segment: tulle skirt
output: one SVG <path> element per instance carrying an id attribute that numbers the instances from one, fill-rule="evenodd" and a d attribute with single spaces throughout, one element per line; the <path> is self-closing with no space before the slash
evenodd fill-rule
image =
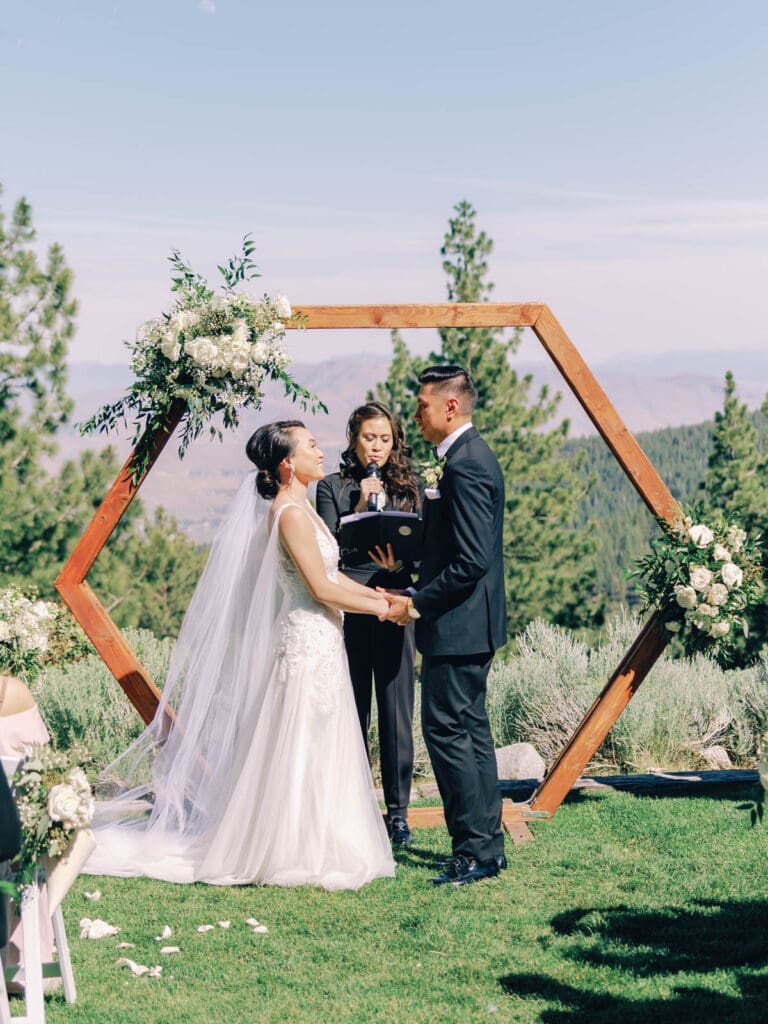
<path id="1" fill-rule="evenodd" d="M 340 634 L 318 659 L 309 652 L 297 655 L 289 644 L 276 652 L 264 699 L 253 722 L 243 722 L 231 762 L 231 777 L 217 780 L 218 802 L 205 816 L 210 826 L 195 835 L 154 828 L 150 817 L 96 828 L 97 848 L 85 868 L 86 873 L 122 876 L 146 876 L 174 882 L 200 881 L 220 885 L 259 883 L 284 886 L 317 885 L 330 890 L 355 889 L 376 878 L 395 875 L 389 840 L 373 786 L 358 720 L 339 626 L 331 627 Z"/>

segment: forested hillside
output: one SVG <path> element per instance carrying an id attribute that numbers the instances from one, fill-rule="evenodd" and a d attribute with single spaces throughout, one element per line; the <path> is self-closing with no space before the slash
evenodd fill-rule
<path id="1" fill-rule="evenodd" d="M 596 588 L 607 595 L 608 611 L 623 603 L 633 606 L 637 604 L 633 581 L 626 581 L 625 572 L 644 551 L 658 528 L 647 509 L 601 438 L 591 437 L 569 440 L 567 448 L 570 454 L 582 454 L 584 479 L 593 481 L 580 507 L 581 523 L 592 522 L 598 541 Z M 711 421 L 695 425 L 674 427 L 636 435 L 639 443 L 675 497 L 682 502 L 696 501 L 712 448 L 713 425 Z M 752 414 L 756 429 L 764 440 L 768 437 L 768 421 L 757 411 Z"/>

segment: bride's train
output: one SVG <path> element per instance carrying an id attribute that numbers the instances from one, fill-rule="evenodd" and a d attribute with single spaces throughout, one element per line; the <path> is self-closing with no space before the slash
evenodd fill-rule
<path id="1" fill-rule="evenodd" d="M 182 626 L 157 716 L 136 742 L 103 774 L 103 786 L 117 787 L 118 794 L 99 804 L 96 830 L 97 848 L 84 870 L 92 874 L 153 877 L 175 882 L 203 881 L 214 884 L 320 885 L 328 889 L 356 889 L 375 878 L 394 876 L 394 862 L 371 778 L 355 708 L 343 640 L 341 615 L 316 602 L 278 540 L 277 517 L 269 530 L 266 503 L 255 493 L 255 473 L 249 474 L 212 546 L 211 554 Z M 310 511 L 328 576 L 335 577 L 338 553 L 334 539 Z M 165 707 L 173 708 L 176 724 L 164 739 Z"/>

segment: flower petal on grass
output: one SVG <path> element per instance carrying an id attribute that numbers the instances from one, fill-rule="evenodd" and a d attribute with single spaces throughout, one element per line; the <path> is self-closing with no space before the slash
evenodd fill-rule
<path id="1" fill-rule="evenodd" d="M 93 901 L 97 901 L 101 899 L 101 891 L 97 889 L 92 892 L 84 892 L 84 898 Z"/>
<path id="2" fill-rule="evenodd" d="M 214 926 L 209 924 L 199 925 L 196 930 L 200 933 L 204 933 L 209 931 L 214 930 Z"/>
<path id="3" fill-rule="evenodd" d="M 99 939 L 118 934 L 121 930 L 119 927 L 113 926 L 100 919 L 94 919 L 84 918 L 80 920 L 80 938 L 95 939 Z"/>
<path id="4" fill-rule="evenodd" d="M 256 927 L 259 925 L 259 921 L 254 918 L 249 918 L 245 920 L 246 925 L 252 927 Z"/>
<path id="5" fill-rule="evenodd" d="M 166 925 L 162 928 L 160 936 L 155 936 L 155 941 L 161 941 L 171 937 L 173 933 L 172 927 Z"/>
<path id="6" fill-rule="evenodd" d="M 231 922 L 229 921 L 218 921 L 217 923 L 220 928 L 227 929 L 230 927 Z"/>
<path id="7" fill-rule="evenodd" d="M 135 948 L 135 944 L 130 942 L 125 942 L 125 941 L 118 944 L 116 948 L 119 949 L 130 949 Z"/>
<path id="8" fill-rule="evenodd" d="M 167 955 L 176 953 L 180 953 L 180 948 L 176 946 L 165 946 L 161 947 L 159 951 L 161 955 Z"/>
<path id="9" fill-rule="evenodd" d="M 253 928 L 254 934 L 268 934 L 268 927 L 262 924 L 260 924 Z"/>

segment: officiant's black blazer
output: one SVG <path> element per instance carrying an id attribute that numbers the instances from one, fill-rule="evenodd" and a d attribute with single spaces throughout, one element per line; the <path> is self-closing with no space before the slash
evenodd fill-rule
<path id="1" fill-rule="evenodd" d="M 332 534 L 337 535 L 340 518 L 354 511 L 360 499 L 360 487 L 358 482 L 350 477 L 341 477 L 339 472 L 328 475 L 318 482 L 316 494 L 316 508 L 319 515 L 325 522 Z M 390 573 L 371 562 L 354 567 L 342 566 L 346 575 L 367 586 L 381 585 L 387 588 L 398 588 L 410 586 L 415 567 L 409 563 L 399 573 Z M 407 504 L 399 503 L 389 507 L 402 511 L 418 512 L 420 508 Z M 422 490 L 422 509 L 424 503 Z"/>
<path id="2" fill-rule="evenodd" d="M 503 567 L 503 544 L 504 482 L 500 467 L 493 453 L 475 428 L 471 427 L 458 437 L 448 451 L 439 483 L 440 497 L 424 502 L 424 545 L 414 605 L 422 616 L 416 622 L 416 641 L 420 651 L 431 656 L 470 655 L 493 651 L 506 642 L 506 612 Z"/>

